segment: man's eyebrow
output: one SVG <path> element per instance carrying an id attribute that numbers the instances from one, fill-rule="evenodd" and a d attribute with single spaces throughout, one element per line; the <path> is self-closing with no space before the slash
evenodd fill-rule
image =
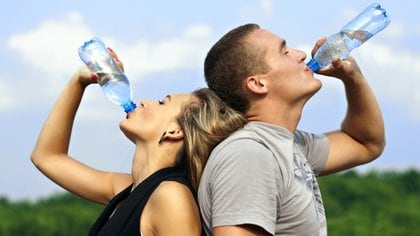
<path id="1" fill-rule="evenodd" d="M 165 98 L 166 98 L 170 101 L 171 100 L 171 96 L 170 95 L 166 95 Z"/>

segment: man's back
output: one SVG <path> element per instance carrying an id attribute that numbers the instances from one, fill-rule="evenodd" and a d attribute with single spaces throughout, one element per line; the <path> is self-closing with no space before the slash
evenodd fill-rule
<path id="1" fill-rule="evenodd" d="M 326 234 L 326 223 L 324 209 L 319 189 L 314 173 L 319 174 L 327 161 L 328 151 L 328 140 L 324 137 L 318 137 L 302 132 L 298 132 L 294 135 L 284 128 L 261 122 L 250 122 L 241 130 L 233 134 L 216 147 L 206 165 L 201 181 L 198 195 L 204 223 L 204 229 L 209 236 L 212 228 L 225 225 L 241 225 L 246 224 L 257 225 L 272 234 L 278 235 L 282 234 L 309 235 Z"/>

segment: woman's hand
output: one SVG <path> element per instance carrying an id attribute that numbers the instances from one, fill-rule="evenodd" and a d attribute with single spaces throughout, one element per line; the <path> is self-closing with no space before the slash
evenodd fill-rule
<path id="1" fill-rule="evenodd" d="M 74 74 L 72 78 L 78 81 L 82 87 L 83 88 L 84 88 L 93 83 L 97 83 L 99 78 L 97 74 L 93 72 L 92 73 L 86 65 L 81 65 L 78 69 Z M 110 48 L 108 48 L 108 51 L 121 70 L 124 71 L 124 67 L 122 62 L 119 59 L 116 53 Z"/>
<path id="2" fill-rule="evenodd" d="M 82 64 L 74 74 L 72 77 L 73 80 L 77 80 L 83 88 L 84 88 L 93 83 L 97 83 L 98 81 L 98 75 L 95 73 L 91 72 L 87 66 Z"/>
<path id="3" fill-rule="evenodd" d="M 119 59 L 117 55 L 112 49 L 108 47 L 108 51 L 115 61 L 121 70 L 124 72 L 124 68 L 123 64 Z"/>

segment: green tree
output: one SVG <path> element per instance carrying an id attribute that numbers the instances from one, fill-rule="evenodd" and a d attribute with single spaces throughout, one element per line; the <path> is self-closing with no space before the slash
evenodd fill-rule
<path id="1" fill-rule="evenodd" d="M 413 169 L 400 173 L 393 171 L 380 172 L 372 170 L 364 174 L 360 174 L 354 171 L 348 171 L 343 173 L 319 178 L 319 180 L 326 210 L 329 235 L 396 235 L 420 235 L 418 228 L 418 224 L 420 221 L 420 173 Z"/>
<path id="2" fill-rule="evenodd" d="M 103 206 L 93 203 L 87 201 L 70 194 L 58 194 L 45 199 L 41 199 L 35 202 L 25 201 L 11 202 L 5 198 L 0 198 L 0 216 L 2 220 L 0 222 L 0 235 L 5 236 L 19 236 L 40 235 L 47 236 L 54 235 L 58 236 L 77 235 L 86 235 L 92 225 L 102 210 Z"/>

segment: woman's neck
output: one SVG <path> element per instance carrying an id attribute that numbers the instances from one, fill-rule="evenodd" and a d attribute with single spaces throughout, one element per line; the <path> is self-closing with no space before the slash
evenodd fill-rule
<path id="1" fill-rule="evenodd" d="M 175 152 L 164 147 L 158 146 L 154 146 L 136 145 L 136 148 L 132 162 L 132 168 L 131 172 L 133 180 L 133 187 L 135 187 L 152 174 L 157 171 L 161 169 L 174 166 L 176 158 L 174 154 Z"/>

